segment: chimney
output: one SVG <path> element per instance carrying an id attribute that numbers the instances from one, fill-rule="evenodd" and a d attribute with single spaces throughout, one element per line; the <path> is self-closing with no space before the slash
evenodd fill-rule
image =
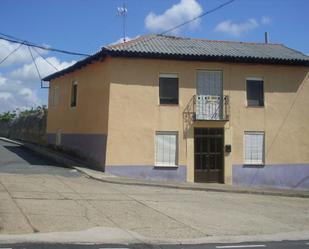
<path id="1" fill-rule="evenodd" d="M 264 36 L 265 38 L 265 42 L 266 44 L 269 43 L 269 37 L 268 32 L 265 32 Z"/>

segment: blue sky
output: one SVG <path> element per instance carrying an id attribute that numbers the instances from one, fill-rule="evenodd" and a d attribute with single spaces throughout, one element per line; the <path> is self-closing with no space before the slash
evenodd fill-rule
<path id="1" fill-rule="evenodd" d="M 130 39 L 144 34 L 159 33 L 170 27 L 196 16 L 227 1 L 225 0 L 112 0 L 108 1 L 98 0 L 52 0 L 48 1 L 30 0 L 0 0 L 0 32 L 11 35 L 40 44 L 45 44 L 53 47 L 85 53 L 92 53 L 99 50 L 103 46 L 115 42 L 122 37 L 122 20 L 116 13 L 117 7 L 125 3 L 128 9 L 127 24 L 127 35 Z M 305 0 L 235 0 L 235 2 L 211 14 L 204 17 L 197 22 L 186 26 L 171 34 L 182 36 L 220 40 L 234 40 L 239 41 L 262 42 L 264 38 L 264 31 L 268 31 L 270 35 L 270 42 L 283 44 L 309 55 L 309 20 L 308 16 L 309 6 L 309 1 Z M 28 49 L 25 47 L 20 49 L 4 63 L 0 65 L 0 112 L 17 108 L 24 108 L 47 103 L 47 89 L 41 89 Z M 82 57 L 69 56 L 61 54 L 39 51 L 51 62 L 59 68 L 64 68 Z M 0 60 L 17 46 L 0 40 Z M 43 75 L 52 73 L 53 69 L 39 57 L 35 58 Z"/>

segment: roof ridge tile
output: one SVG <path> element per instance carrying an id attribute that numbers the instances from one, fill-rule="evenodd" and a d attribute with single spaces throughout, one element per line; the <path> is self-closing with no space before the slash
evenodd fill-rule
<path id="1" fill-rule="evenodd" d="M 128 40 L 130 41 L 120 42 L 116 44 L 113 44 L 105 46 L 103 46 L 103 48 L 107 48 L 107 49 L 111 48 L 115 48 L 127 45 L 141 40 L 145 40 L 145 39 L 150 37 L 154 35 L 152 34 L 148 35 L 145 35 L 139 36 L 134 39 Z"/>
<path id="2" fill-rule="evenodd" d="M 200 41 L 215 42 L 230 43 L 245 44 L 249 44 L 266 45 L 283 45 L 285 44 L 279 43 L 273 43 L 255 42 L 246 42 L 240 41 L 222 40 L 214 40 L 203 38 L 196 38 L 184 37 L 178 36 L 164 35 L 160 35 L 160 34 L 156 36 L 159 36 L 168 38 L 177 39 L 181 39 L 186 40 L 184 39 L 195 41 Z"/>

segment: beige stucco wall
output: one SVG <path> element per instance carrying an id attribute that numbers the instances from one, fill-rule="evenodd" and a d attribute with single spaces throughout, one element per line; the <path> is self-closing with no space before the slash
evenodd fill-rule
<path id="1" fill-rule="evenodd" d="M 196 92 L 195 88 L 196 76 L 196 71 L 200 69 L 214 69 L 223 71 L 224 94 L 230 96 L 231 110 L 231 121 L 226 123 L 201 122 L 192 124 L 195 126 L 203 127 L 220 126 L 225 127 L 225 144 L 232 144 L 232 153 L 225 155 L 225 182 L 231 184 L 232 164 L 243 164 L 243 137 L 244 131 L 265 131 L 266 155 L 265 164 L 309 163 L 309 113 L 307 109 L 309 105 L 309 91 L 308 68 L 302 67 L 242 64 L 216 63 L 143 59 L 113 58 L 110 74 L 110 97 L 108 127 L 107 160 L 106 165 L 154 165 L 155 131 L 179 131 L 179 165 L 187 165 L 187 181 L 194 181 L 194 164 L 193 155 L 194 151 L 193 134 L 193 127 L 189 128 L 186 139 L 184 133 L 183 112 L 189 101 Z M 179 77 L 179 106 L 159 105 L 159 91 L 158 86 L 160 73 L 176 73 Z M 246 108 L 246 98 L 245 85 L 247 77 L 263 77 L 265 86 L 265 108 Z"/>
<path id="2" fill-rule="evenodd" d="M 265 131 L 266 157 L 265 164 L 309 163 L 309 95 L 308 67 L 219 63 L 143 59 L 131 58 L 109 58 L 101 62 L 97 62 L 72 73 L 56 79 L 51 82 L 51 88 L 56 84 L 61 85 L 61 93 L 60 104 L 58 108 L 49 107 L 47 133 L 55 133 L 59 128 L 65 133 L 97 133 L 108 134 L 107 144 L 106 165 L 112 166 L 127 165 L 154 165 L 155 155 L 155 131 L 179 131 L 179 165 L 187 165 L 187 181 L 194 181 L 194 159 L 193 126 L 206 127 L 225 127 L 225 144 L 232 144 L 232 153 L 225 155 L 225 183 L 231 183 L 232 164 L 243 164 L 243 137 L 244 131 Z M 224 94 L 230 96 L 231 115 L 230 122 L 197 122 L 186 127 L 183 117 L 183 112 L 191 98 L 195 93 L 196 71 L 200 69 L 223 70 L 223 80 Z M 159 105 L 159 91 L 158 86 L 160 73 L 177 73 L 179 78 L 179 106 Z M 261 108 L 246 108 L 246 94 L 245 89 L 246 77 L 264 77 L 265 107 Z M 78 81 L 78 104 L 76 108 L 70 108 L 71 83 L 73 79 Z"/>
<path id="3" fill-rule="evenodd" d="M 271 66 L 266 66 L 254 65 L 243 67 L 239 65 L 233 65 L 231 72 L 231 109 L 232 107 L 231 125 L 233 128 L 233 143 L 234 151 L 232 157 L 233 164 L 241 164 L 243 159 L 243 135 L 244 131 L 265 131 L 265 164 L 280 164 L 309 163 L 309 100 L 308 96 L 309 92 L 309 78 L 308 74 L 309 68 L 303 67 Z M 260 77 L 264 78 L 265 107 L 261 108 L 250 108 L 246 107 L 245 78 L 252 76 Z"/>
<path id="4" fill-rule="evenodd" d="M 109 63 L 107 59 L 102 62 L 97 62 L 89 65 L 79 70 L 55 79 L 50 82 L 49 101 L 49 106 L 47 124 L 47 133 L 56 133 L 58 129 L 61 129 L 62 133 L 87 134 L 107 134 L 107 127 L 109 95 L 109 80 L 108 69 Z M 73 80 L 78 82 L 77 105 L 76 107 L 71 107 L 71 89 Z M 51 103 L 52 94 L 56 85 L 60 86 L 60 103 L 54 107 Z"/>

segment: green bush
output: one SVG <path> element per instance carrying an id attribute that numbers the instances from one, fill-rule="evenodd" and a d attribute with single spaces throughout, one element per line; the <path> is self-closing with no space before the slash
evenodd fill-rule
<path id="1" fill-rule="evenodd" d="M 7 111 L 9 112 L 5 112 L 1 114 L 0 115 L 0 121 L 7 122 L 11 121 L 12 120 L 16 117 L 16 111 L 11 111 L 13 112 Z"/>
<path id="2" fill-rule="evenodd" d="M 10 111 L 5 112 L 1 114 L 0 112 L 0 121 L 7 122 L 11 121 L 16 118 L 23 117 L 28 117 L 28 116 L 33 114 L 42 113 L 46 114 L 47 112 L 47 107 L 46 105 L 42 105 L 35 108 L 28 109 L 18 112 L 18 110 Z"/>
<path id="3" fill-rule="evenodd" d="M 47 112 L 47 108 L 44 104 L 43 106 L 39 106 L 35 108 L 27 109 L 20 112 L 18 116 L 21 117 L 26 117 L 33 114 L 40 113 L 45 113 Z"/>

